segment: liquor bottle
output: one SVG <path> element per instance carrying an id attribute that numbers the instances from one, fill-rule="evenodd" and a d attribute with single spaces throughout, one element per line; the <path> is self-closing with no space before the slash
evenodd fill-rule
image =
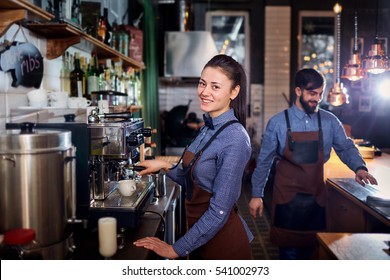
<path id="1" fill-rule="evenodd" d="M 112 38 L 113 29 L 110 23 L 109 24 L 108 15 L 108 8 L 104 8 L 103 13 L 103 19 L 105 23 L 106 29 L 105 37 L 104 42 L 106 45 L 111 46 Z"/>
<path id="2" fill-rule="evenodd" d="M 62 66 L 60 74 L 61 80 L 61 91 L 67 92 L 69 95 L 70 91 L 70 76 L 69 61 L 68 63 L 69 57 L 69 52 L 65 52 L 67 53 L 63 55 Z"/>
<path id="3" fill-rule="evenodd" d="M 136 105 L 141 106 L 142 106 L 142 83 L 140 77 L 140 73 L 139 71 L 135 71 L 135 76 L 134 74 L 136 86 L 135 92 L 136 98 Z"/>
<path id="4" fill-rule="evenodd" d="M 112 68 L 112 60 L 110 59 L 106 59 L 106 64 L 104 68 L 104 74 L 102 83 L 103 85 L 103 90 L 107 90 L 111 91 L 114 90 L 114 83 L 113 85 L 114 79 L 114 72 Z"/>
<path id="5" fill-rule="evenodd" d="M 98 24 L 97 39 L 102 42 L 106 41 L 105 40 L 106 32 L 106 23 L 103 18 L 99 18 Z"/>
<path id="6" fill-rule="evenodd" d="M 88 94 L 87 98 L 91 98 L 91 93 L 95 91 L 99 91 L 99 79 L 100 73 L 98 69 L 97 68 L 97 58 L 96 53 L 93 53 L 90 62 L 90 68 L 87 77 L 87 86 Z"/>
<path id="7" fill-rule="evenodd" d="M 137 87 L 134 75 L 134 69 L 130 67 L 129 67 L 127 71 L 127 104 L 132 105 L 137 105 L 137 98 L 136 91 Z"/>
<path id="8" fill-rule="evenodd" d="M 89 70 L 89 65 L 85 56 L 80 56 L 80 67 L 83 72 L 84 72 L 83 83 L 83 97 L 84 97 L 88 98 L 87 93 L 88 95 L 88 90 L 87 77 Z"/>
<path id="9" fill-rule="evenodd" d="M 127 101 L 128 105 L 136 105 L 135 87 L 134 82 L 134 78 L 133 80 L 134 74 L 134 69 L 130 67 L 129 67 L 126 72 L 126 83 Z"/>
<path id="10" fill-rule="evenodd" d="M 74 70 L 70 72 L 70 96 L 73 97 L 81 97 L 85 96 L 85 92 L 84 83 L 83 79 L 85 79 L 85 76 L 83 71 L 81 70 L 80 65 L 80 57 L 78 52 L 76 52 L 74 56 Z"/>
<path id="11" fill-rule="evenodd" d="M 115 62 L 114 67 L 115 65 L 114 74 L 114 90 L 117 92 L 126 93 L 126 90 L 125 79 L 121 62 Z"/>

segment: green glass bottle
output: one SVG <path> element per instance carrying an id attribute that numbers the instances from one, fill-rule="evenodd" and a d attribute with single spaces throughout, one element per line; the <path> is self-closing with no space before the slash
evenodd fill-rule
<path id="1" fill-rule="evenodd" d="M 70 96 L 73 97 L 84 97 L 85 95 L 85 91 L 84 82 L 85 76 L 83 71 L 81 70 L 80 65 L 80 57 L 78 52 L 76 52 L 74 58 L 74 70 L 70 72 Z"/>
<path id="2" fill-rule="evenodd" d="M 97 67 L 97 58 L 96 53 L 92 53 L 92 56 L 90 62 L 90 68 L 87 77 L 87 85 L 88 93 L 87 98 L 90 99 L 91 97 L 91 93 L 94 92 L 99 91 L 99 79 L 100 73 Z"/>

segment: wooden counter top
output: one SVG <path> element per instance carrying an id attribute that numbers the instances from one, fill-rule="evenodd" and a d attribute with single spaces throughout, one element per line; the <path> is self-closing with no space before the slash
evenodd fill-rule
<path id="1" fill-rule="evenodd" d="M 390 260 L 390 254 L 389 245 L 384 242 L 386 241 L 390 241 L 390 234 L 356 233 L 357 234 L 343 233 L 317 233 L 317 238 L 320 242 L 319 259 L 357 260 Z"/>
<path id="2" fill-rule="evenodd" d="M 331 157 L 324 167 L 324 176 L 326 180 L 327 192 L 327 229 L 331 232 L 370 233 L 390 233 L 390 208 L 368 205 L 366 201 L 368 196 L 386 198 L 390 198 L 390 155 L 385 153 L 372 159 L 365 159 L 367 167 L 370 173 L 374 175 L 378 181 L 378 185 L 367 185 L 363 187 L 355 181 L 355 174 L 340 160 L 336 154 L 332 151 Z"/>
<path id="3" fill-rule="evenodd" d="M 390 195 L 390 154 L 382 153 L 382 156 L 376 156 L 372 159 L 364 159 L 366 163 L 368 169 L 371 174 L 377 179 L 378 183 L 378 189 Z M 333 150 L 332 151 L 331 156 L 324 166 L 324 175 L 325 179 L 330 178 L 355 178 L 355 173 L 351 170 L 344 164 Z"/>
<path id="4" fill-rule="evenodd" d="M 349 194 L 361 202 L 365 203 L 367 195 L 376 196 L 386 198 L 390 198 L 390 155 L 385 153 L 372 159 L 365 159 L 368 170 L 378 181 L 378 185 L 368 185 L 364 188 L 360 189 L 360 185 L 354 181 L 355 175 L 339 158 L 333 150 L 331 156 L 331 157 L 324 167 L 324 176 L 328 184 L 334 187 L 339 187 L 341 191 Z M 390 209 L 383 208 L 378 210 L 390 220 Z"/>

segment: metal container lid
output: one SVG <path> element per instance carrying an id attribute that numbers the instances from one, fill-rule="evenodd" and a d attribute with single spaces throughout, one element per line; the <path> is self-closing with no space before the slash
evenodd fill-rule
<path id="1" fill-rule="evenodd" d="M 0 155 L 9 154 L 26 154 L 59 151 L 65 151 L 72 147 L 71 131 L 61 130 L 49 130 L 35 129 L 35 123 L 21 123 L 21 130 L 13 129 L 0 131 Z"/>
<path id="2" fill-rule="evenodd" d="M 127 96 L 127 94 L 122 92 L 107 90 L 103 90 L 101 91 L 95 91 L 91 92 L 91 95 L 96 96 L 102 95 L 103 96 L 109 95 L 110 96 Z"/>

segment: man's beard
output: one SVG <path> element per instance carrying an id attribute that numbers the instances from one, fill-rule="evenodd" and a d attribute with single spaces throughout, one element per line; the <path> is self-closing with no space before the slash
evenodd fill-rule
<path id="1" fill-rule="evenodd" d="M 308 101 L 307 103 L 303 98 L 303 95 L 301 95 L 299 100 L 302 106 L 307 114 L 312 114 L 318 111 L 319 106 L 319 102 L 315 107 L 310 106 Z"/>

